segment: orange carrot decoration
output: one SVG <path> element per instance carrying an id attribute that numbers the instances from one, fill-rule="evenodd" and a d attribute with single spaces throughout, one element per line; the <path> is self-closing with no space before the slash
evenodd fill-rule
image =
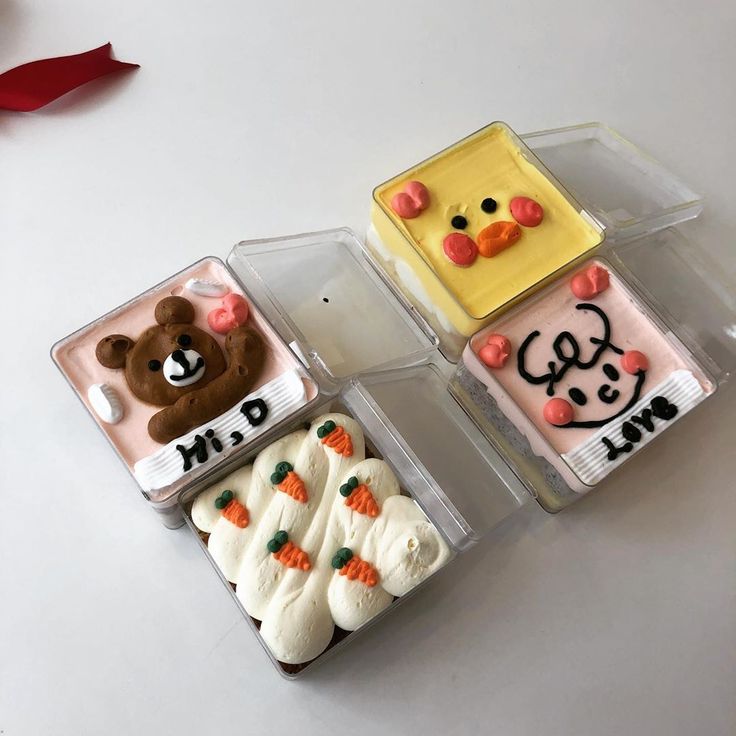
<path id="1" fill-rule="evenodd" d="M 339 488 L 340 494 L 346 498 L 345 505 L 357 512 L 372 517 L 377 517 L 380 511 L 379 507 L 372 493 L 367 485 L 359 483 L 357 477 L 353 476 Z"/>
<path id="2" fill-rule="evenodd" d="M 276 464 L 275 471 L 270 477 L 271 483 L 275 485 L 280 491 L 284 492 L 295 500 L 301 503 L 305 503 L 308 497 L 306 487 L 304 483 L 298 475 L 293 470 L 293 466 L 289 463 L 285 461 Z"/>
<path id="3" fill-rule="evenodd" d="M 267 549 L 273 554 L 274 558 L 282 564 L 289 568 L 296 567 L 307 572 L 312 566 L 307 553 L 291 542 L 288 538 L 288 533 L 283 530 L 279 530 L 267 544 Z"/>
<path id="4" fill-rule="evenodd" d="M 332 562 L 332 567 L 338 570 L 340 575 L 346 576 L 350 581 L 358 580 L 369 587 L 374 587 L 378 581 L 378 572 L 374 566 L 354 554 L 351 549 L 344 547 L 338 550 L 333 557 Z"/>
<path id="5" fill-rule="evenodd" d="M 353 447 L 351 437 L 342 426 L 336 425 L 334 421 L 328 420 L 318 428 L 317 435 L 321 440 L 322 443 L 331 448 L 337 453 L 346 457 L 352 456 L 353 452 Z"/>
<path id="6" fill-rule="evenodd" d="M 305 484 L 295 472 L 290 471 L 282 483 L 277 486 L 280 490 L 286 493 L 297 501 L 303 503 L 307 502 L 307 494 Z"/>
<path id="7" fill-rule="evenodd" d="M 249 515 L 245 506 L 234 497 L 234 493 L 230 490 L 225 490 L 215 501 L 216 508 L 220 510 L 223 517 L 240 528 L 246 528 L 249 523 Z"/>

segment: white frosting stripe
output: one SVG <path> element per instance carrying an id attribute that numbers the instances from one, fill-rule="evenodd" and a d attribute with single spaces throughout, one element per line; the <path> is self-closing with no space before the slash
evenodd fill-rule
<path id="1" fill-rule="evenodd" d="M 345 415 L 327 414 L 316 419 L 310 428 L 307 441 L 311 452 L 326 455 L 329 468 L 322 497 L 300 545 L 304 549 L 309 550 L 312 557 L 312 568 L 307 575 L 297 570 L 288 570 L 269 604 L 260 629 L 261 636 L 278 659 L 290 663 L 306 662 L 316 657 L 328 646 L 333 634 L 334 626 L 326 594 L 326 590 L 333 573 L 330 563 L 333 552 L 344 544 L 332 514 L 338 491 L 339 485 L 355 465 L 364 458 L 364 442 L 362 430 L 355 421 Z M 323 444 L 316 435 L 317 428 L 330 419 L 343 428 L 352 438 L 353 454 L 345 457 Z"/>
<path id="2" fill-rule="evenodd" d="M 170 442 L 159 450 L 135 463 L 134 474 L 144 492 L 165 487 L 185 475 L 183 455 L 176 448 L 178 444 L 190 449 L 194 445 L 196 436 L 204 437 L 206 430 L 212 430 L 215 436 L 222 444 L 223 450 L 217 453 L 210 440 L 206 440 L 207 458 L 202 464 L 192 455 L 191 462 L 194 467 L 212 465 L 228 455 L 233 449 L 231 433 L 237 431 L 243 435 L 242 445 L 274 425 L 305 403 L 306 393 L 303 382 L 296 371 L 292 370 L 284 373 L 245 397 L 235 406 L 212 421 Z M 260 398 L 268 405 L 268 414 L 264 422 L 253 427 L 240 410 L 244 402 Z"/>
<path id="3" fill-rule="evenodd" d="M 244 557 L 236 580 L 237 594 L 248 614 L 263 621 L 267 606 L 288 570 L 273 558 L 267 547 L 268 542 L 278 530 L 286 530 L 294 542 L 304 549 L 304 535 L 309 526 L 311 517 L 320 502 L 327 473 L 327 459 L 307 452 L 309 446 L 307 431 L 300 430 L 273 444 L 260 453 L 254 464 L 259 469 L 254 474 L 252 493 L 264 501 L 256 514 L 258 525 L 251 544 Z M 301 503 L 275 488 L 270 481 L 270 475 L 274 470 L 276 464 L 282 461 L 289 461 L 305 485 L 308 496 L 306 503 Z"/>
<path id="4" fill-rule="evenodd" d="M 699 403 L 707 394 L 693 374 L 689 370 L 681 369 L 673 372 L 670 376 L 640 399 L 634 407 L 622 416 L 599 429 L 581 444 L 561 456 L 584 484 L 594 485 L 634 453 L 639 450 L 670 425 Z M 623 424 L 649 407 L 652 398 L 662 396 L 677 407 L 677 414 L 670 420 L 651 417 L 654 428 L 653 432 L 638 424 L 634 424 L 641 434 L 641 439 L 634 444 L 631 451 L 619 453 L 613 461 L 608 459 L 609 449 L 602 440 L 607 437 L 617 448 L 627 443 L 621 432 Z"/>

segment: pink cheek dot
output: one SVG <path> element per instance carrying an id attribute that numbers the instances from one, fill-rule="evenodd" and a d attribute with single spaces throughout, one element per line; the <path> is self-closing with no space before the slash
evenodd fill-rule
<path id="1" fill-rule="evenodd" d="M 489 367 L 499 369 L 504 367 L 511 352 L 511 345 L 509 341 L 505 336 L 498 333 L 493 333 L 487 337 L 487 343 L 478 351 L 478 355 L 482 362 Z"/>
<path id="2" fill-rule="evenodd" d="M 416 217 L 420 214 L 420 211 L 410 196 L 404 192 L 400 192 L 391 199 L 391 206 L 395 213 L 399 215 L 402 219 L 412 219 Z"/>
<path id="3" fill-rule="evenodd" d="M 409 182 L 405 185 L 404 190 L 413 200 L 420 211 L 426 210 L 430 203 L 430 197 L 429 192 L 424 184 L 418 181 L 414 180 Z"/>
<path id="4" fill-rule="evenodd" d="M 430 205 L 430 197 L 429 192 L 425 186 L 419 181 L 409 181 L 404 186 L 403 190 L 393 196 L 390 203 L 393 210 L 397 214 L 403 219 L 411 219 L 415 218 Z"/>
<path id="5" fill-rule="evenodd" d="M 476 260 L 478 253 L 478 249 L 474 241 L 469 237 L 462 233 L 450 233 L 443 239 L 443 250 L 448 259 L 457 265 L 462 266 L 470 266 Z"/>
<path id="6" fill-rule="evenodd" d="M 609 274 L 607 270 L 597 265 L 593 265 L 588 268 L 575 274 L 571 280 L 570 287 L 573 294 L 578 298 L 584 300 L 590 299 L 606 290 L 610 284 Z"/>
<path id="7" fill-rule="evenodd" d="M 543 411 L 543 416 L 547 422 L 555 426 L 563 426 L 572 421 L 574 414 L 573 406 L 566 400 L 559 398 L 553 398 L 546 402 Z"/>
<path id="8" fill-rule="evenodd" d="M 620 359 L 620 364 L 624 371 L 630 374 L 634 375 L 641 371 L 646 371 L 649 367 L 649 361 L 646 355 L 639 351 L 635 350 L 631 350 L 625 352 Z"/>
<path id="9" fill-rule="evenodd" d="M 509 205 L 512 216 L 519 224 L 528 227 L 536 227 L 543 221 L 544 211 L 539 203 L 532 199 L 527 197 L 513 197 Z"/>

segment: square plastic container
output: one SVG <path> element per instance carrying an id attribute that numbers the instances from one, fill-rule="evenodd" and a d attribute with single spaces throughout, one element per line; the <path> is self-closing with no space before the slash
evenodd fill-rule
<path id="1" fill-rule="evenodd" d="M 189 483 L 219 463 L 246 450 L 248 442 L 278 426 L 284 419 L 316 398 L 319 387 L 222 261 L 208 256 L 56 343 L 52 349 L 52 358 L 133 477 L 140 490 L 168 527 L 181 525 L 177 496 Z M 209 325 L 210 314 L 222 309 L 223 299 L 244 299 L 249 306 L 246 325 L 253 327 L 267 344 L 266 357 L 257 379 L 197 427 L 173 415 L 183 400 L 177 381 L 188 390 L 186 400 L 216 385 L 228 371 L 215 380 L 208 372 L 214 364 L 224 368 L 225 354 L 233 366 L 236 353 L 227 346 L 233 343 Z M 174 437 L 153 437 L 150 424 L 154 417 L 166 414 L 182 424 Z M 186 376 L 169 378 L 177 371 L 176 355 L 201 361 L 201 366 L 187 383 Z M 252 421 L 240 408 L 253 401 L 266 401 L 268 415 Z M 163 306 L 173 301 L 185 312 L 169 319 L 163 312 Z"/>
<path id="2" fill-rule="evenodd" d="M 678 356 L 700 376 L 703 396 L 679 397 L 688 410 L 712 395 L 736 368 L 736 305 L 734 284 L 726 283 L 706 252 L 668 225 L 695 217 L 703 209 L 700 197 L 658 163 L 609 128 L 597 122 L 525 135 L 525 139 L 605 227 L 606 241 L 594 256 L 601 259 L 646 323 L 653 325 Z M 615 467 L 629 458 L 640 463 L 640 451 L 673 423 L 670 419 L 654 420 L 657 426 L 628 421 L 625 438 L 620 431 L 628 416 L 618 416 L 613 439 L 606 436 L 607 428 L 599 428 L 597 457 L 603 449 L 615 456 L 604 471 L 582 473 L 588 481 L 584 482 L 539 433 L 541 407 L 529 407 L 529 394 L 522 399 L 526 412 L 501 388 L 491 374 L 495 371 L 479 361 L 478 352 L 494 330 L 493 324 L 472 337 L 449 384 L 452 393 L 521 478 L 528 489 L 548 512 L 560 511 L 595 486 L 615 482 Z M 583 264 L 579 262 L 559 280 L 568 284 Z M 529 310 L 544 293 L 521 304 L 518 310 Z M 518 361 L 518 345 L 510 347 L 509 365 Z M 619 376 L 625 373 L 614 357 L 612 364 Z M 613 391 L 613 380 L 602 378 L 599 388 L 607 382 Z M 576 411 L 575 403 L 567 394 L 563 397 Z M 614 449 L 603 446 L 603 438 L 613 443 Z M 493 323 L 502 327 L 505 317 Z M 597 392 L 585 400 L 597 400 Z M 529 411 L 535 416 L 530 427 Z"/>
<path id="3" fill-rule="evenodd" d="M 581 299 L 571 293 L 570 285 L 579 273 L 585 274 L 589 264 L 565 276 L 470 339 L 449 388 L 547 511 L 559 511 L 596 486 L 615 481 L 615 469 L 625 461 L 640 462 L 640 451 L 717 391 L 736 367 L 736 307 L 733 287 L 719 281 L 705 254 L 675 230 L 669 229 L 602 251 L 593 263 L 609 272 L 611 284 L 604 292 Z M 507 335 L 510 342 L 509 356 L 502 369 L 487 365 L 478 355 L 486 343 L 500 343 L 497 335 Z M 530 360 L 527 356 L 539 339 L 552 366 L 546 371 L 528 370 L 536 378 L 564 373 L 559 379 L 532 384 L 520 377 L 532 362 L 539 369 L 542 351 Z M 581 304 L 601 308 L 610 323 L 610 343 L 623 352 L 606 348 L 593 360 L 605 331 L 600 316 Z M 546 419 L 546 403 L 562 400 L 566 415 L 557 428 Z M 575 421 L 610 416 L 612 420 L 596 424 L 594 428 L 575 428 Z M 617 386 L 621 389 L 608 414 L 605 410 Z M 569 371 L 562 356 L 577 356 Z M 589 344 L 590 322 L 597 345 Z M 608 296 L 615 289 L 619 296 L 612 302 Z M 638 368 L 645 367 L 640 387 Z M 495 348 L 491 348 L 488 357 L 494 363 Z M 646 356 L 642 365 L 634 351 Z M 564 331 L 573 338 L 559 341 Z M 532 330 L 541 333 L 529 341 Z M 556 354 L 555 341 L 563 348 Z"/>
<path id="4" fill-rule="evenodd" d="M 624 461 L 640 462 L 640 451 L 712 395 L 736 367 L 736 350 L 734 288 L 718 280 L 704 253 L 672 228 L 614 247 L 605 247 L 593 261 L 565 276 L 473 336 L 450 383 L 450 390 L 524 481 L 527 488 L 547 511 L 558 511 L 598 485 L 612 481 L 611 475 Z M 605 283 L 611 282 L 598 293 L 574 294 L 571 286 L 579 276 L 585 279 L 591 267 L 606 270 Z M 509 354 L 502 367 L 497 360 L 500 344 Z M 480 353 L 488 343 L 494 343 L 483 360 Z M 499 334 L 510 340 L 504 346 Z"/>
<path id="5" fill-rule="evenodd" d="M 595 250 L 603 240 L 603 227 L 570 195 L 547 168 L 506 124 L 495 122 L 375 188 L 367 242 L 373 253 L 411 302 L 439 334 L 443 355 L 456 362 L 469 336 L 513 305 Z"/>
<path id="6" fill-rule="evenodd" d="M 420 322 L 415 321 L 400 296 L 388 288 L 380 271 L 364 255 L 360 244 L 348 230 L 238 244 L 229 255 L 228 264 L 288 344 L 295 349 L 320 385 L 319 401 L 293 416 L 290 424 L 281 427 L 280 437 L 309 425 L 314 433 L 313 419 L 335 412 L 351 417 L 363 432 L 370 455 L 387 463 L 396 477 L 402 494 L 414 501 L 448 546 L 448 560 L 462 552 L 531 498 L 521 483 L 449 394 L 445 375 L 427 360 L 438 357 L 436 337 Z M 205 504 L 217 500 L 230 484 L 246 498 L 249 491 L 237 488 L 238 474 L 264 450 L 270 451 L 276 438 L 273 434 L 249 449 L 248 456 L 232 460 L 185 491 L 181 498 L 182 510 L 223 581 L 227 583 L 240 609 L 253 626 L 267 654 L 282 675 L 291 678 L 299 676 L 332 655 L 417 589 L 413 587 L 354 631 L 339 627 L 331 628 L 323 606 L 326 588 L 299 583 L 300 571 L 291 574 L 293 580 L 279 583 L 267 608 L 251 586 L 265 564 L 270 564 L 275 576 L 280 568 L 269 560 L 256 539 L 249 541 L 244 530 L 241 542 L 215 540 L 214 550 L 195 517 L 197 499 L 208 493 Z M 282 587 L 292 585 L 299 591 L 288 593 L 289 607 L 297 606 L 304 596 L 313 596 L 305 609 L 310 631 L 323 632 L 328 649 L 303 663 L 293 649 L 308 645 L 290 631 L 289 612 L 273 602 L 287 597 Z M 257 512 L 256 525 L 267 525 L 268 514 L 286 525 L 294 503 L 278 494 L 265 503 L 278 505 L 276 511 Z M 220 553 L 221 548 L 244 555 L 237 570 L 247 570 L 240 595 L 222 570 L 233 566 Z M 230 524 L 219 521 L 218 535 L 238 535 Z M 338 573 L 328 570 L 323 586 L 339 581 Z M 318 529 L 319 507 L 314 513 L 307 535 Z M 343 501 L 339 497 L 328 518 L 332 520 Z M 248 489 L 260 492 L 259 480 L 249 481 Z M 277 654 L 279 646 L 289 654 L 284 662 Z M 457 462 L 463 466 L 462 478 L 454 469 Z M 352 544 L 345 537 L 332 546 Z M 297 461 L 290 465 L 294 472 L 301 471 Z M 306 574 L 318 574 L 319 564 Z M 266 537 L 277 530 L 266 529 Z"/>
<path id="7" fill-rule="evenodd" d="M 298 594 L 288 590 L 289 581 L 279 583 L 264 617 L 245 604 L 260 594 L 252 590 L 253 580 L 266 561 L 260 558 L 245 570 L 244 593 L 240 595 L 224 575 L 221 554 L 217 551 L 237 538 L 237 530 L 225 522 L 214 550 L 208 546 L 213 540 L 202 535 L 192 514 L 193 505 L 204 492 L 213 497 L 232 486 L 226 475 L 243 466 L 242 459 L 223 468 L 182 495 L 182 506 L 192 530 L 199 535 L 205 552 L 252 627 L 277 670 L 287 678 L 298 677 L 337 652 L 413 593 L 438 571 L 530 498 L 515 476 L 495 454 L 484 438 L 446 391 L 446 381 L 431 364 L 370 375 L 364 380 L 353 379 L 336 394 L 299 415 L 284 431 L 301 429 L 315 418 L 333 412 L 349 416 L 361 426 L 370 455 L 386 462 L 397 478 L 402 494 L 415 502 L 448 546 L 443 554 L 434 549 L 421 553 L 433 540 L 426 533 L 418 543 L 415 537 L 389 526 L 392 567 L 397 547 L 411 549 L 410 555 L 422 553 L 431 557 L 432 572 L 419 572 L 418 562 L 411 565 L 418 584 L 387 603 L 385 608 L 353 631 L 334 624 L 323 638 L 328 647 L 312 659 L 298 663 L 281 661 L 271 647 L 292 647 L 292 638 L 301 644 L 301 637 L 289 633 L 290 614 L 272 601 L 289 597 L 289 606 L 298 606 L 301 598 L 312 595 L 310 605 L 304 604 L 304 627 L 319 633 L 329 621 L 325 612 L 317 623 L 327 587 L 340 580 L 337 571 L 327 570 L 328 575 L 319 591 L 308 590 L 306 582 L 292 580 L 318 572 L 319 560 L 311 571 L 292 573 L 291 585 L 297 585 Z M 254 539 L 242 554 L 244 560 L 259 554 L 259 543 Z M 333 544 L 334 551 L 340 546 L 353 547 L 359 541 L 346 535 Z M 463 479 L 459 478 L 450 465 L 450 459 L 463 461 Z M 282 527 L 287 526 L 285 510 L 274 515 Z M 495 476 L 488 463 L 498 463 L 502 476 Z M 269 645 L 263 634 L 264 626 L 269 636 L 279 635 Z M 270 503 L 289 505 L 293 501 L 276 499 Z M 382 574 L 385 567 L 377 560 L 372 561 Z M 347 472 L 360 475 L 359 464 Z M 265 447 L 252 447 L 253 456 Z M 258 579 L 271 579 L 260 572 Z M 277 531 L 268 528 L 265 537 Z M 426 431 L 436 424 L 438 431 Z M 375 522 L 380 522 L 383 506 Z M 378 587 L 384 583 L 379 574 Z M 269 560 L 271 568 L 279 568 Z"/>
<path id="8" fill-rule="evenodd" d="M 597 122 L 526 134 L 521 137 L 538 158 L 544 162 L 596 219 L 604 225 L 608 242 L 626 240 L 662 229 L 696 217 L 702 212 L 703 203 L 702 198 L 654 159 L 609 127 Z"/>
<path id="9" fill-rule="evenodd" d="M 342 229 L 310 234 L 240 243 L 229 255 L 228 264 L 288 344 L 296 349 L 319 384 L 321 399 L 340 396 L 389 463 L 392 459 L 375 428 L 394 436 L 405 444 L 415 470 L 433 490 L 432 495 L 443 500 L 438 504 L 426 504 L 427 494 L 421 494 L 420 503 L 456 550 L 466 549 L 525 500 L 520 482 L 448 393 L 446 376 L 434 362 L 440 360 L 436 337 L 418 315 L 413 315 L 401 296 L 390 289 L 383 274 L 351 231 Z M 291 279 L 284 278 L 284 264 L 294 262 L 303 282 L 301 297 L 295 300 Z M 464 468 L 462 476 L 452 471 L 451 464 L 460 461 Z M 338 323 L 341 319 L 354 327 L 350 330 Z"/>
<path id="10" fill-rule="evenodd" d="M 229 452 L 221 451 L 188 473 L 160 499 L 144 494 L 156 511 L 164 511 L 165 524 L 173 527 L 185 519 L 198 538 L 246 617 L 256 626 L 231 586 L 191 515 L 198 498 L 221 503 L 210 510 L 218 514 L 232 502 L 219 487 L 211 500 L 213 489 L 249 464 L 290 432 L 301 429 L 326 412 L 344 412 L 365 435 L 369 456 L 385 461 L 395 476 L 402 493 L 421 514 L 421 522 L 411 515 L 410 522 L 421 525 L 428 521 L 447 551 L 443 563 L 465 550 L 530 498 L 521 482 L 447 390 L 447 377 L 431 360 L 440 360 L 436 336 L 395 290 L 352 233 L 345 229 L 239 244 L 231 251 L 226 264 L 207 258 L 55 345 L 53 355 L 84 402 L 83 382 L 70 374 L 61 352 L 80 345 L 95 344 L 98 332 L 107 334 L 112 318 L 124 317 L 131 306 L 147 312 L 165 295 L 177 294 L 203 263 L 214 263 L 232 279 L 232 290 L 246 295 L 263 334 L 273 332 L 293 371 L 314 391 L 271 426 L 243 440 Z M 325 654 L 303 663 L 282 662 L 265 646 L 280 674 L 294 678 L 346 645 L 357 633 L 338 629 Z M 230 535 L 244 529 L 259 533 L 259 511 L 245 507 L 245 515 L 226 517 Z M 325 575 L 342 583 L 337 571 L 325 570 L 320 551 L 310 549 L 315 566 L 304 575 Z M 361 632 L 417 588 L 413 586 L 391 601 L 381 612 L 358 627 Z M 385 523 L 388 530 L 402 526 L 390 516 Z M 291 503 L 286 493 L 277 493 L 273 478 L 271 492 Z M 453 471 L 456 462 L 462 463 L 462 475 Z M 268 528 L 272 540 L 278 530 Z M 196 431 L 206 437 L 204 426 Z"/>

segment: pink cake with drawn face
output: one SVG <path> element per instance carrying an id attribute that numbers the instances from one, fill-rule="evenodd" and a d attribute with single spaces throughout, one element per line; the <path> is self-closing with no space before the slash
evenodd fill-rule
<path id="1" fill-rule="evenodd" d="M 503 412 L 528 439 L 535 453 L 547 458 L 574 490 L 583 491 L 596 483 L 712 392 L 714 387 L 676 339 L 647 316 L 647 309 L 617 275 L 603 261 L 593 260 L 524 303 L 473 337 L 465 351 L 464 360 L 470 371 L 485 384 Z"/>
<path id="2" fill-rule="evenodd" d="M 217 463 L 304 405 L 315 393 L 312 383 L 305 379 L 296 360 L 219 260 L 207 258 L 58 343 L 52 351 L 56 362 L 145 492 L 154 500 L 171 497 L 189 476 Z"/>

